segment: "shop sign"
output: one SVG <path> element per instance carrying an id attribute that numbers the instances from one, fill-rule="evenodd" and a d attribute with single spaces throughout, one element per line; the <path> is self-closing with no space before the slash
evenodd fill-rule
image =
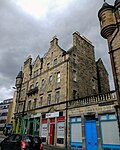
<path id="1" fill-rule="evenodd" d="M 42 127 L 41 131 L 42 129 L 41 133 L 42 138 L 43 137 L 47 137 L 47 123 L 43 123 L 42 126 Z"/>
<path id="2" fill-rule="evenodd" d="M 55 112 L 53 113 L 48 113 L 46 114 L 46 118 L 47 118 L 59 117 L 59 112 Z"/>
<path id="3" fill-rule="evenodd" d="M 58 122 L 57 125 L 57 138 L 64 138 L 64 122 Z"/>

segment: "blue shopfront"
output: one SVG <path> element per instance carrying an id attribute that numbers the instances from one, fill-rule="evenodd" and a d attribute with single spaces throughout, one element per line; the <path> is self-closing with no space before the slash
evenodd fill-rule
<path id="1" fill-rule="evenodd" d="M 81 149 L 90 150 L 120 150 L 120 143 L 118 127 L 117 120 L 115 113 L 110 113 L 108 114 L 104 113 L 106 114 L 92 115 L 78 116 L 70 117 L 70 146 L 72 150 L 83 150 Z M 96 117 L 97 115 L 97 119 Z"/>

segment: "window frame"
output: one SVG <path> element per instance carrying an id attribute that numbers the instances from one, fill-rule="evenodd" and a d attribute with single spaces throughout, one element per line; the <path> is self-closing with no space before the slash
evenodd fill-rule
<path id="1" fill-rule="evenodd" d="M 48 94 L 47 99 L 47 104 L 50 105 L 51 103 L 51 94 Z"/>
<path id="2" fill-rule="evenodd" d="M 60 83 L 60 72 L 57 72 L 57 76 L 56 79 L 57 83 Z"/>
<path id="3" fill-rule="evenodd" d="M 55 103 L 59 103 L 60 99 L 60 91 L 56 91 L 55 94 Z M 59 93 L 59 94 L 58 95 L 58 93 Z"/>

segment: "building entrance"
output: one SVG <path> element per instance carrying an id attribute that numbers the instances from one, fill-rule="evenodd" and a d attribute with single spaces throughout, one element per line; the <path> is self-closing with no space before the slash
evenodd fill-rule
<path id="1" fill-rule="evenodd" d="M 52 145 L 54 145 L 54 141 L 55 129 L 55 119 L 50 119 L 50 139 L 49 143 Z"/>
<path id="2" fill-rule="evenodd" d="M 30 127 L 29 134 L 31 134 L 32 136 L 33 132 L 33 121 L 30 121 Z"/>
<path id="3" fill-rule="evenodd" d="M 98 150 L 98 147 L 97 134 L 96 121 L 94 116 L 87 116 L 85 119 L 85 128 L 86 142 L 86 150 Z"/>

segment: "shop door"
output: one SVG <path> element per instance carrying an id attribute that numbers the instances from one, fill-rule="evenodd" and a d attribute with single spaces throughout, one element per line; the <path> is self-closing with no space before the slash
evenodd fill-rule
<path id="1" fill-rule="evenodd" d="M 96 123 L 96 121 L 94 120 L 90 120 L 85 122 L 85 127 L 86 141 L 86 150 L 98 150 L 97 134 Z"/>
<path id="2" fill-rule="evenodd" d="M 55 128 L 55 124 L 50 124 L 50 144 L 53 145 L 54 145 L 54 138 Z"/>
<path id="3" fill-rule="evenodd" d="M 30 122 L 30 127 L 29 134 L 31 134 L 32 136 L 33 132 L 33 122 Z"/>

